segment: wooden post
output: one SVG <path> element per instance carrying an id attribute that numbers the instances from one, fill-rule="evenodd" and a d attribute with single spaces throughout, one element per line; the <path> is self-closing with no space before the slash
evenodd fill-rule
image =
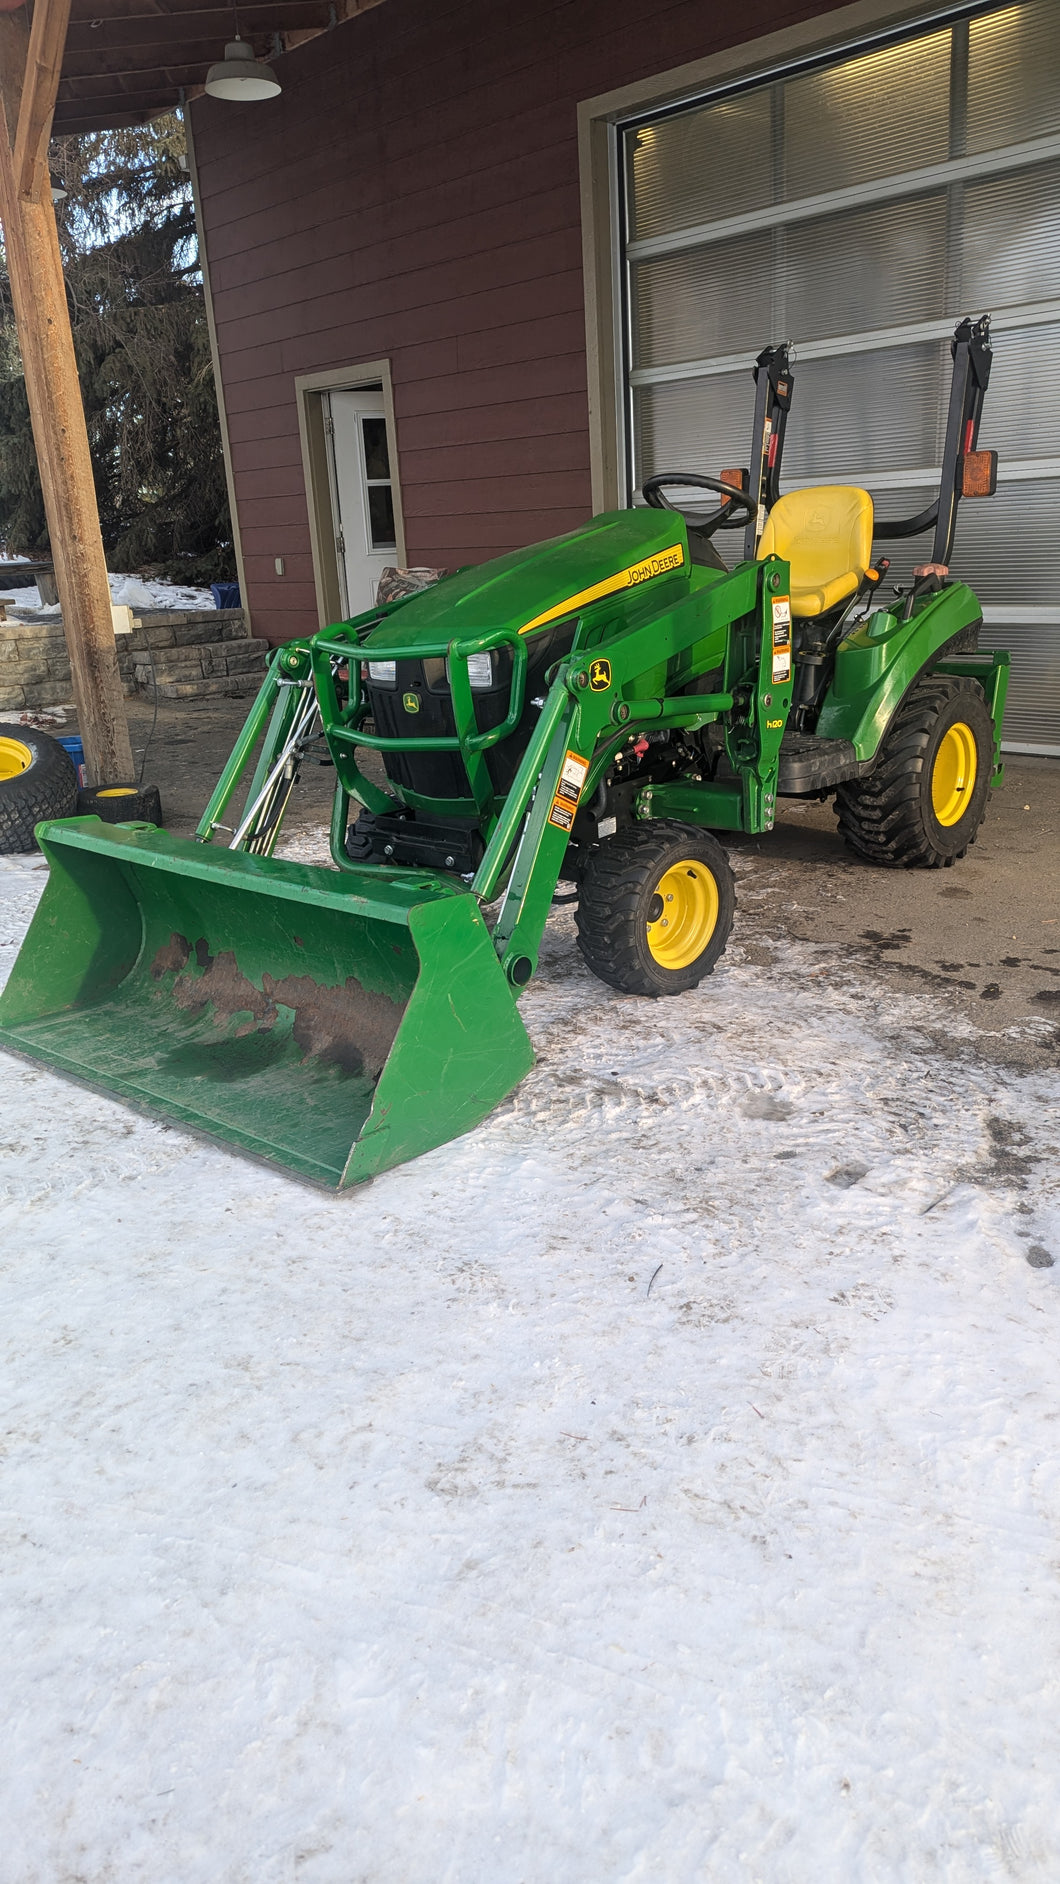
<path id="1" fill-rule="evenodd" d="M 99 785 L 131 782 L 134 770 L 115 642 L 109 586 L 98 515 L 88 437 L 78 378 L 48 172 L 47 149 L 71 0 L 36 0 L 31 31 L 20 14 L 0 16 L 0 208 L 15 316 L 76 704 L 90 782 Z"/>

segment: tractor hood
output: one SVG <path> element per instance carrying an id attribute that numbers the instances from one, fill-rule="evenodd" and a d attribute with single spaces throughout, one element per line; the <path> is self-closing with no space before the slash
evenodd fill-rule
<path id="1" fill-rule="evenodd" d="M 417 641 L 442 641 L 503 627 L 530 634 L 605 598 L 650 583 L 679 580 L 683 591 L 689 583 L 689 562 L 685 521 L 677 512 L 644 508 L 603 513 L 578 530 L 463 570 L 399 604 L 362 645 L 373 652 L 413 647 Z"/>

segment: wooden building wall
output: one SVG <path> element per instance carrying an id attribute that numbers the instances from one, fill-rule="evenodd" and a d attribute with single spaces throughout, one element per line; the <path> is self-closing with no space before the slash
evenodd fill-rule
<path id="1" fill-rule="evenodd" d="M 579 101 L 828 9 L 796 0 L 746 0 L 737 8 L 701 0 L 390 0 L 282 59 L 280 99 L 245 107 L 201 97 L 192 107 L 203 216 L 250 604 L 256 632 L 280 641 L 318 625 L 293 377 L 388 356 L 392 368 L 408 560 L 455 567 L 575 526 L 591 510 L 576 112 Z"/>

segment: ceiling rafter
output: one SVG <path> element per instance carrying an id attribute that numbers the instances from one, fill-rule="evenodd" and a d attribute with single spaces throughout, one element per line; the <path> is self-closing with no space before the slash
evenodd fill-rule
<path id="1" fill-rule="evenodd" d="M 192 98 L 201 92 L 207 67 L 222 56 L 224 43 L 233 35 L 233 7 L 222 0 L 73 0 L 53 122 L 54 135 L 73 134 L 134 124 L 178 105 L 181 93 Z M 260 56 L 274 58 L 383 2 L 374 0 L 238 0 L 239 31 Z"/>

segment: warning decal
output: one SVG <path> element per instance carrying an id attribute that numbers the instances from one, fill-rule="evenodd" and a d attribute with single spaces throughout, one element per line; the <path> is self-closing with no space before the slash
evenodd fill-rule
<path id="1" fill-rule="evenodd" d="M 781 684 L 791 679 L 791 654 L 792 638 L 790 597 L 777 597 L 771 602 L 773 651 L 772 658 L 772 680 L 774 684 Z"/>
<path id="2" fill-rule="evenodd" d="M 572 827 L 574 817 L 589 767 L 589 761 L 569 749 L 565 755 L 548 822 L 568 832 Z"/>

